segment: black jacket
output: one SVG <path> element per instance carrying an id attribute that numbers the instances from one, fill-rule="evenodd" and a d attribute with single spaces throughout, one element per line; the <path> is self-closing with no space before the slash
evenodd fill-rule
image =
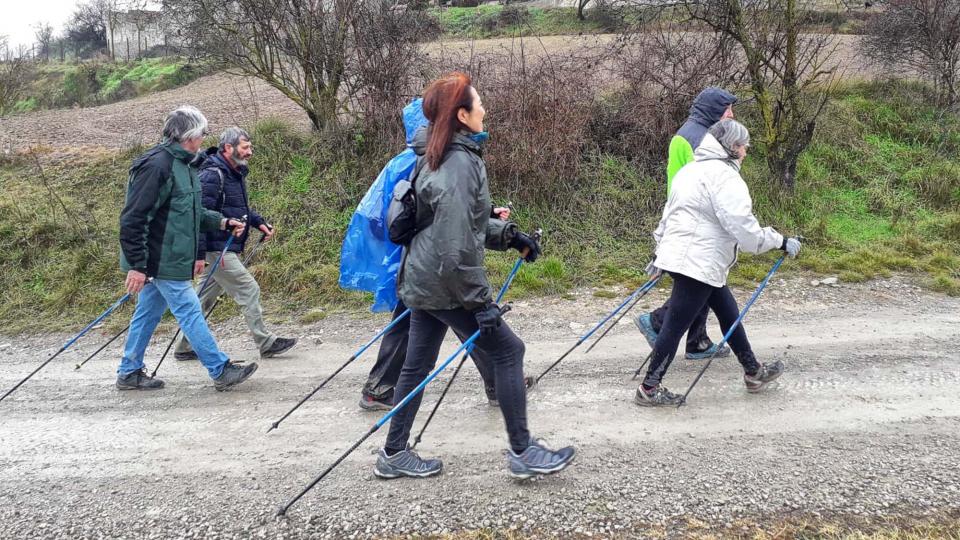
<path id="1" fill-rule="evenodd" d="M 230 247 L 230 251 L 242 252 L 250 230 L 255 229 L 266 223 L 263 217 L 250 208 L 245 179 L 249 171 L 247 167 L 242 166 L 237 169 L 232 168 L 218 151 L 216 147 L 211 147 L 199 155 L 197 163 L 203 194 L 202 201 L 205 208 L 219 212 L 228 218 L 239 219 L 247 215 L 247 229 L 242 237 L 235 239 Z M 207 251 L 222 251 L 230 233 L 224 231 L 208 232 L 198 244 L 197 259 L 203 259 Z"/>

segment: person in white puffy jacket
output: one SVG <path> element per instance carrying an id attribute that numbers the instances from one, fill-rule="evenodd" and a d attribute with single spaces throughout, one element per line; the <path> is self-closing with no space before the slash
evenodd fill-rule
<path id="1" fill-rule="evenodd" d="M 752 201 L 747 187 L 739 172 L 750 142 L 749 133 L 745 126 L 732 119 L 725 119 L 712 126 L 695 153 L 695 161 L 683 167 L 677 174 L 660 222 L 654 234 L 657 245 L 656 256 L 650 272 L 668 272 L 673 280 L 669 312 L 656 342 L 645 378 L 636 395 L 636 402 L 643 406 L 677 405 L 682 398 L 660 384 L 682 337 L 705 304 L 717 315 L 722 330 L 726 333 L 739 315 L 739 308 L 726 283 L 729 271 L 735 263 L 739 249 L 758 254 L 781 248 L 792 258 L 799 253 L 801 245 L 797 239 L 785 237 L 773 229 L 761 227 L 752 211 Z M 744 381 L 749 392 L 757 391 L 781 375 L 784 369 L 781 361 L 763 365 L 756 360 L 741 322 L 728 341 L 744 370 Z"/>

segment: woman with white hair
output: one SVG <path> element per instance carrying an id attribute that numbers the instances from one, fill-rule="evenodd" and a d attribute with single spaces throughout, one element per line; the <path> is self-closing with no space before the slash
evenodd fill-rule
<path id="1" fill-rule="evenodd" d="M 762 228 L 752 212 L 752 201 L 747 187 L 739 172 L 750 144 L 749 132 L 743 125 L 731 118 L 713 125 L 695 152 L 695 161 L 682 168 L 674 178 L 671 192 L 654 236 L 657 243 L 654 272 L 668 271 L 673 280 L 669 312 L 656 342 L 644 381 L 638 389 L 635 400 L 641 406 L 677 405 L 683 397 L 669 391 L 661 382 L 674 356 L 680 340 L 704 305 L 708 305 L 717 317 L 725 334 L 739 315 L 739 308 L 726 283 L 729 271 L 735 262 L 740 249 L 757 254 L 780 248 L 792 258 L 799 253 L 802 244 L 795 238 L 787 238 L 770 227 Z M 784 368 L 781 361 L 763 365 L 756 360 L 741 322 L 731 335 L 729 343 L 744 370 L 744 381 L 748 391 L 755 392 L 781 375 Z"/>

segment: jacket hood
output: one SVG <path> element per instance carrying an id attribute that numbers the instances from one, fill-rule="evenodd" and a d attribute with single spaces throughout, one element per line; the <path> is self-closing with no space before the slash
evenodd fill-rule
<path id="1" fill-rule="evenodd" d="M 429 133 L 429 124 L 419 128 L 414 135 L 413 140 L 410 146 L 418 156 L 422 156 L 426 154 L 426 149 Z M 457 131 L 454 135 L 451 141 L 450 145 L 461 145 L 478 154 L 481 154 L 482 145 L 470 138 L 470 135 Z"/>
<path id="2" fill-rule="evenodd" d="M 700 145 L 694 152 L 694 157 L 697 162 L 716 160 L 723 161 L 729 164 L 738 171 L 740 170 L 740 165 L 739 161 L 730 157 L 726 150 L 715 137 L 708 133 L 704 137 Z"/>
<path id="3" fill-rule="evenodd" d="M 403 109 L 403 121 L 406 133 L 406 143 L 409 147 L 413 142 L 416 132 L 422 127 L 428 125 L 429 122 L 423 114 L 422 105 L 422 98 L 416 98 Z"/>
<path id="4" fill-rule="evenodd" d="M 695 99 L 690 109 L 689 118 L 708 128 L 719 121 L 728 107 L 735 104 L 738 100 L 736 96 L 727 91 L 717 87 L 708 87 L 701 92 Z"/>

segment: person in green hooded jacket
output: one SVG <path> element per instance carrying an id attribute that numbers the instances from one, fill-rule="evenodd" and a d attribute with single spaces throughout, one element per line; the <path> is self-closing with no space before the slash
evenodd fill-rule
<path id="1" fill-rule="evenodd" d="M 736 96 L 720 88 L 708 87 L 699 93 L 691 106 L 689 117 L 670 142 L 667 170 L 667 196 L 669 197 L 673 178 L 681 168 L 694 161 L 694 153 L 704 139 L 710 127 L 721 120 L 734 117 L 733 106 L 738 100 Z M 732 350 L 726 345 L 717 352 L 718 346 L 709 337 L 706 330 L 706 324 L 709 308 L 705 305 L 693 321 L 687 334 L 685 358 L 694 360 L 710 358 L 715 352 L 717 357 L 728 356 Z M 651 348 L 655 347 L 656 340 L 667 316 L 670 300 L 653 312 L 640 314 L 634 318 L 634 322 L 648 342 Z"/>
<path id="2" fill-rule="evenodd" d="M 134 160 L 130 169 L 125 204 L 120 216 L 121 268 L 127 272 L 125 283 L 128 293 L 138 296 L 115 386 L 121 390 L 149 390 L 162 388 L 165 382 L 147 375 L 143 360 L 145 350 L 164 312 L 169 307 L 186 337 L 193 346 L 218 391 L 224 390 L 249 378 L 257 368 L 256 362 L 242 367 L 231 363 L 214 341 L 202 312 L 199 299 L 191 284 L 193 277 L 203 272 L 203 261 L 195 260 L 200 232 L 232 228 L 235 236 L 242 236 L 245 226 L 243 222 L 225 218 L 218 212 L 205 209 L 201 202 L 201 186 L 193 162 L 207 132 L 207 120 L 198 109 L 185 105 L 168 114 L 163 127 L 163 141 Z"/>

